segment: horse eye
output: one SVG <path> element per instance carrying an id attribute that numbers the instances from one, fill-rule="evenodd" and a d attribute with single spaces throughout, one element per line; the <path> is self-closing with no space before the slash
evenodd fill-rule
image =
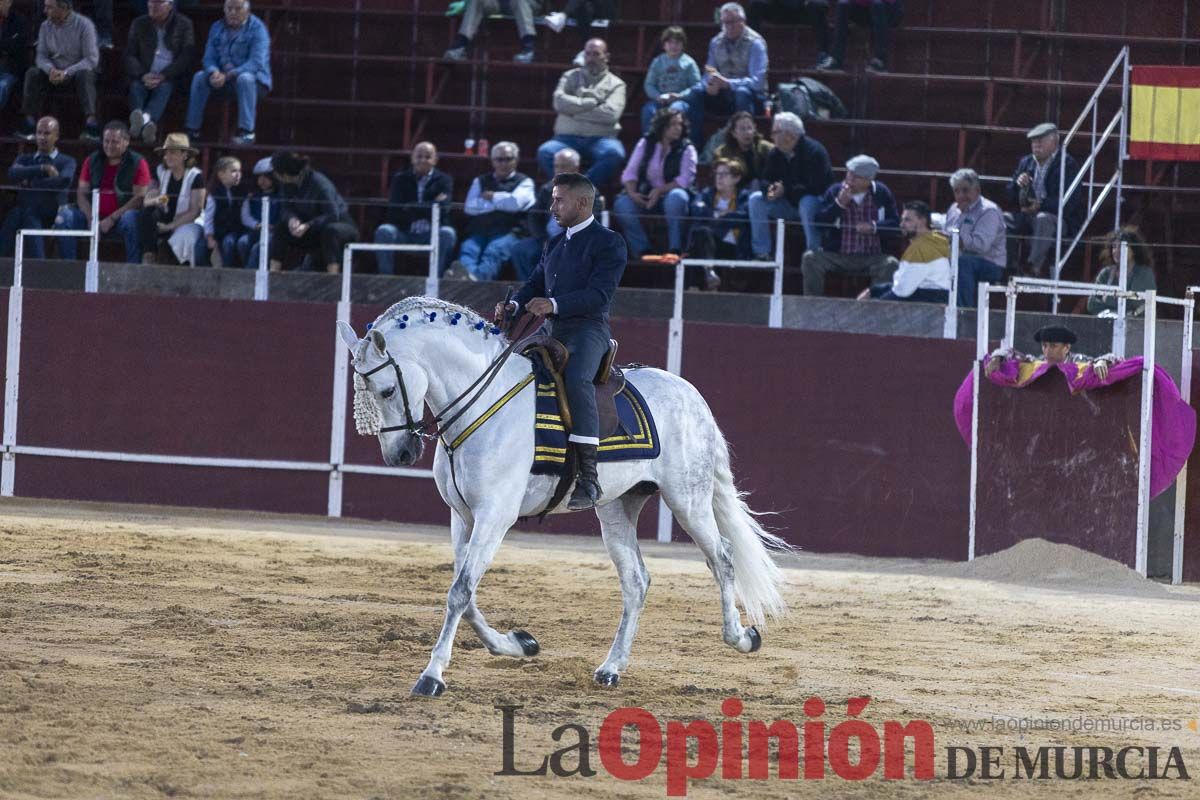
<path id="1" fill-rule="evenodd" d="M 381 392 L 381 396 L 385 399 L 391 398 L 395 393 L 395 387 L 389 387 Z"/>

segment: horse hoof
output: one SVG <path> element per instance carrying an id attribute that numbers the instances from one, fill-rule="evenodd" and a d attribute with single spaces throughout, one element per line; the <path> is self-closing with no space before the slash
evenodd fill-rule
<path id="1" fill-rule="evenodd" d="M 428 676 L 422 675 L 414 685 L 410 693 L 415 696 L 421 696 L 435 698 L 440 696 L 445 690 L 446 686 L 442 681 Z"/>
<path id="2" fill-rule="evenodd" d="M 760 634 L 755 626 L 752 626 L 747 629 L 747 633 L 751 639 L 751 644 L 749 652 L 753 653 L 759 650 L 762 645 L 762 639 Z"/>
<path id="3" fill-rule="evenodd" d="M 619 681 L 619 674 L 605 671 L 599 671 L 594 674 L 594 681 L 598 686 L 607 687 L 616 687 Z"/>
<path id="4" fill-rule="evenodd" d="M 532 657 L 538 655 L 540 651 L 540 646 L 535 638 L 524 630 L 514 630 L 512 634 L 514 638 L 521 647 L 526 657 Z"/>

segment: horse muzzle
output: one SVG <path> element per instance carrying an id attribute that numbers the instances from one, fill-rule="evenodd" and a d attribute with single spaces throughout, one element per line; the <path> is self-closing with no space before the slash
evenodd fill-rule
<path id="1" fill-rule="evenodd" d="M 388 466 L 397 467 L 409 467 L 419 462 L 423 454 L 424 442 L 420 437 L 408 435 L 402 437 L 393 448 L 383 448 L 383 460 Z"/>

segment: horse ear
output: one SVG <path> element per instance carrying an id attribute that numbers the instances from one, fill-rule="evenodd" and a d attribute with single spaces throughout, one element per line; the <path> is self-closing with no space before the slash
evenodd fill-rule
<path id="1" fill-rule="evenodd" d="M 386 341 L 382 333 L 376 329 L 371 329 L 368 333 L 368 337 L 372 343 L 381 355 L 385 354 L 386 350 Z"/>
<path id="2" fill-rule="evenodd" d="M 351 326 L 340 319 L 337 323 L 337 328 L 342 340 L 349 349 L 353 352 L 357 347 L 359 340 Z"/>

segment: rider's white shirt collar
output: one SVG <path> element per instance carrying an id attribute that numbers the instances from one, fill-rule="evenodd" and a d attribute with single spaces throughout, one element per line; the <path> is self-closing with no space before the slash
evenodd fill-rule
<path id="1" fill-rule="evenodd" d="M 594 216 L 590 214 L 587 219 L 581 222 L 576 225 L 566 229 L 566 239 L 570 240 L 573 236 L 586 228 L 594 222 Z"/>

